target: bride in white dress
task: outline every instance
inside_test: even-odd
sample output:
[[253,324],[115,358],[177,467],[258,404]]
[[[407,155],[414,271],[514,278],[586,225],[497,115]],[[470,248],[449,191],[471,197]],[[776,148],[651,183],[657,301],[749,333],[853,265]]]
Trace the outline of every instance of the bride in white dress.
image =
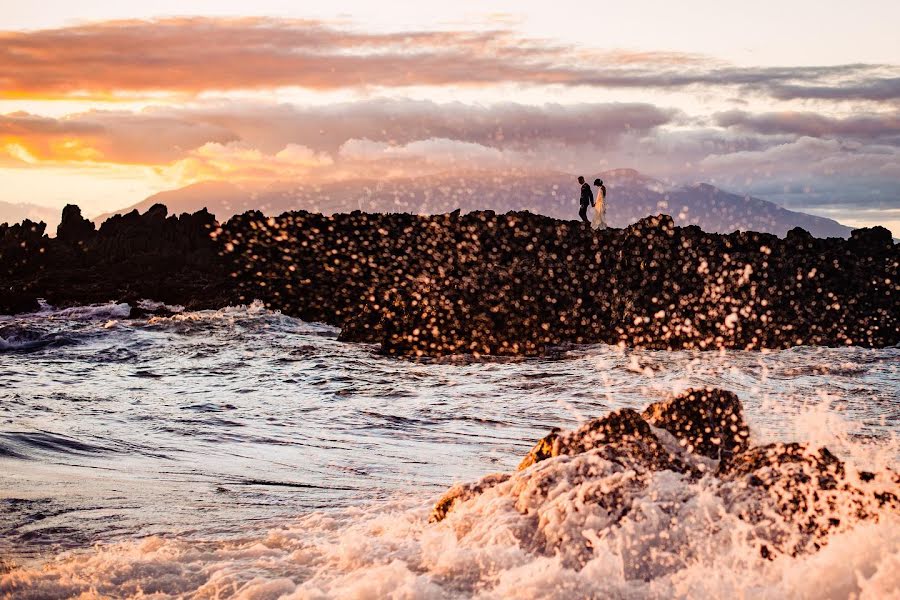
[[595,179],[594,184],[598,188],[595,197],[595,205],[592,220],[592,228],[597,230],[606,228],[606,189],[601,179]]

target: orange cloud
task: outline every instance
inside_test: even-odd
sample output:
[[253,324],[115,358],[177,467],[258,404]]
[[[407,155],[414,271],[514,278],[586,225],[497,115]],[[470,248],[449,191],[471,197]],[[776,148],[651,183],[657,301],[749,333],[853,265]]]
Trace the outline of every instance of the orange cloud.
[[[118,21],[41,31],[0,33],[0,98],[105,97],[118,93],[165,92],[194,94],[209,90],[257,89],[289,86],[322,89],[372,85],[395,86],[458,83],[488,83],[524,77],[519,60],[544,61],[555,57],[555,51],[526,43],[514,43],[509,32],[410,32],[375,34],[339,30],[316,21],[251,18],[234,19],[174,18],[153,21]],[[549,82],[557,78],[549,71],[544,78]]]
[[102,162],[132,164],[156,164],[172,162],[184,157],[186,152],[209,142],[224,143],[238,139],[235,133],[212,124],[186,120],[163,114],[139,113],[124,111],[91,111],[60,119],[56,119],[19,112],[0,115],[0,155],[26,162]]
[[829,67],[733,68],[699,56],[664,52],[586,51],[541,40],[523,38],[506,29],[483,31],[415,31],[391,33],[371,33],[339,28],[320,21],[254,18],[228,19],[198,18],[170,18],[152,21],[113,21],[48,30],[0,32],[0,99],[83,98],[109,100],[124,96],[165,94],[186,95],[229,90],[263,90],[284,87],[331,90],[364,86],[395,87],[430,85],[489,86],[507,82],[535,85],[553,84],[615,88],[737,87],[782,98],[863,99],[890,101],[898,96],[900,81],[896,66],[842,65]]

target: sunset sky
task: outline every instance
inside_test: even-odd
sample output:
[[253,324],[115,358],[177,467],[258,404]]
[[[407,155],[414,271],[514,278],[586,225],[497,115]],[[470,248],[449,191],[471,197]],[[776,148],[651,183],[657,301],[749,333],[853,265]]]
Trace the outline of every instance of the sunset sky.
[[214,178],[256,184],[429,174],[457,169],[519,169],[590,173],[627,166],[672,183],[703,181],[853,225],[884,224],[900,237],[900,44],[897,39],[900,3],[865,0],[833,5],[810,1],[739,3],[690,0],[681,2],[388,2],[193,2],[157,1],[138,8],[130,3],[91,0],[78,2],[15,3],[0,10],[0,201],[57,207],[75,201],[90,215],[132,204],[155,192]]

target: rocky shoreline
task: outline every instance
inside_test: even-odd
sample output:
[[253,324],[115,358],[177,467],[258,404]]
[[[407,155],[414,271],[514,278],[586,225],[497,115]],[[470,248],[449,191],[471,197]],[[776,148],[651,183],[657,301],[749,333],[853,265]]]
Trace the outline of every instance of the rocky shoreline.
[[849,239],[818,239],[797,228],[782,239],[765,233],[709,234],[696,227],[676,227],[666,214],[646,218],[626,228],[590,231],[580,224],[517,211],[501,215],[488,211],[427,216],[355,213],[328,216],[300,211],[273,217],[250,211],[220,224],[206,211],[169,217],[164,206],[156,205],[143,214],[135,212],[110,218],[97,229],[75,206],[66,206],[56,237],[47,237],[44,224],[0,225],[0,313],[36,311],[39,297],[55,307],[112,301],[135,303],[144,297],[193,309],[216,308],[258,300],[286,314],[340,327],[342,340],[378,343],[387,355],[438,356],[457,354],[520,356],[539,355],[559,346],[600,342],[661,349],[771,349],[802,345],[886,347],[900,343],[900,250],[884,227],[856,230]]

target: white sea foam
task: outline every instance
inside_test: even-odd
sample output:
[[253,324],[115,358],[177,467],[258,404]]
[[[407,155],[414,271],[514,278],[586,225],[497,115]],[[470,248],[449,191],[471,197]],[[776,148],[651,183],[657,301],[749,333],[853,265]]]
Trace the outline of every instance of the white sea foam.
[[[0,594],[18,598],[122,597],[279,598],[650,598],[896,598],[900,587],[900,519],[886,514],[879,523],[865,523],[838,534],[818,553],[793,557],[786,554],[771,561],[761,558],[757,548],[746,541],[747,525],[727,514],[717,497],[701,487],[693,490],[669,476],[661,477],[637,503],[635,516],[618,530],[595,529],[581,519],[562,528],[569,549],[590,545],[584,564],[572,564],[569,550],[540,554],[521,541],[522,527],[535,518],[523,516],[508,502],[490,495],[442,524],[427,524],[427,510],[397,504],[336,515],[312,514],[290,524],[237,541],[198,543],[151,538],[140,542],[113,545],[57,561],[41,569],[19,569],[0,577]],[[683,503],[678,512],[681,524],[673,529],[658,519],[662,505],[675,499]],[[640,573],[634,572],[636,559],[654,566]],[[572,517],[576,504],[562,509],[562,514]]]

